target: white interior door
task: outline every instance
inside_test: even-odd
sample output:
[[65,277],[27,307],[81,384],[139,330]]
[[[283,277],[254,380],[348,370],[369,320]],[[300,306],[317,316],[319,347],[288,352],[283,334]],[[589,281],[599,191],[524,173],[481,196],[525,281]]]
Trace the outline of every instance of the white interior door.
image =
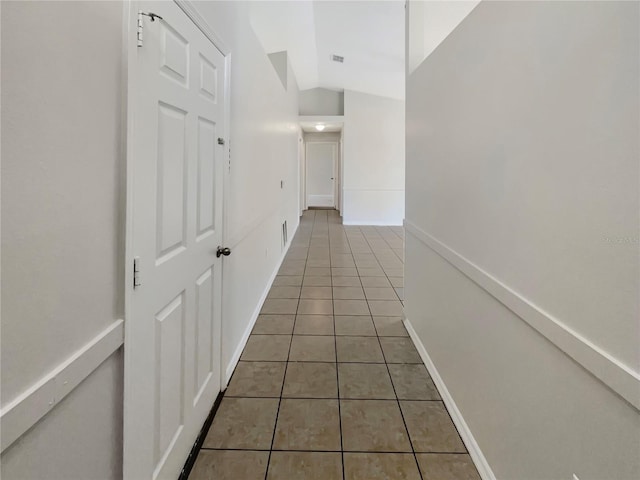
[[130,106],[133,110],[133,123],[130,147],[128,201],[131,202],[130,255],[137,259],[139,285],[129,295],[125,348],[124,478],[134,480],[162,478],[176,479],[221,387],[221,270],[223,257],[217,258],[216,251],[222,240],[222,203],[225,102],[225,58],[174,2],[139,2],[139,9],[161,16],[154,21],[143,15],[143,44],[137,48],[130,66],[134,87],[130,94]]
[[308,142],[306,146],[306,183],[307,205],[310,207],[335,207],[335,185],[336,169],[337,147],[335,143],[321,142]]

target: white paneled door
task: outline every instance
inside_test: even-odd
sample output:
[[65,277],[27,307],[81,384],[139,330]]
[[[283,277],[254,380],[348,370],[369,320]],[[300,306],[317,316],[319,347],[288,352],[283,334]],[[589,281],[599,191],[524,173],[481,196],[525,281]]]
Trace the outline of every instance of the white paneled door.
[[141,15],[142,44],[131,53],[129,102],[132,124],[129,143],[128,198],[131,221],[128,229],[130,257],[137,270],[129,285],[125,347],[124,479],[129,480],[177,478],[221,387],[221,270],[223,257],[216,257],[216,249],[222,242],[222,204],[225,102],[225,57],[173,1],[139,2],[135,8],[155,16]]
[[306,145],[306,183],[307,207],[335,207],[335,182],[337,167],[337,144],[334,142],[308,142]]

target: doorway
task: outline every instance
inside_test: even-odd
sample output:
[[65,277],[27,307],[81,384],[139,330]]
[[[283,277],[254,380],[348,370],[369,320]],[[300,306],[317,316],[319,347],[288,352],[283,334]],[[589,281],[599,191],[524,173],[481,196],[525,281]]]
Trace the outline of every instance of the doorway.
[[135,41],[129,44],[127,180],[127,272],[130,276],[126,283],[124,429],[123,475],[125,479],[177,478],[221,388],[222,265],[225,254],[222,250],[224,159],[227,155],[228,59],[203,27],[202,21],[185,2],[150,1],[139,4],[146,10],[139,12],[135,1],[131,3],[129,33]]
[[329,141],[311,141],[306,143],[306,194],[308,207],[336,208],[336,200],[337,195],[336,188],[336,181],[338,169],[338,143]]

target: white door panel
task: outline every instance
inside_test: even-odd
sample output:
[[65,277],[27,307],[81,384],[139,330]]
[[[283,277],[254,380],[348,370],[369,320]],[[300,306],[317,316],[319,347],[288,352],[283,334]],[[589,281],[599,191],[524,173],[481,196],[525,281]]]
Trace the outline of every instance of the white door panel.
[[216,258],[216,248],[222,241],[222,191],[224,146],[217,142],[224,134],[224,100],[225,58],[174,2],[140,2],[139,9],[161,16],[153,22],[144,16],[143,45],[137,49],[134,70],[135,86],[130,103],[133,109],[133,126],[128,201],[132,202],[131,253],[138,258],[140,284],[130,295],[125,344],[125,375],[124,478],[133,480],[177,477],[221,387],[220,345],[222,257]]
[[307,205],[311,207],[335,207],[335,180],[337,147],[335,143],[315,142],[308,142],[306,148],[306,181]]

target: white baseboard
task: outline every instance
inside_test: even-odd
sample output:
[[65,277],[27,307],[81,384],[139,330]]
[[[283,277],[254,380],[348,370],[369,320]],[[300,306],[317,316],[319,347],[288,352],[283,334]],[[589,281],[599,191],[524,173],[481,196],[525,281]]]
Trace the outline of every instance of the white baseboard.
[[323,207],[332,208],[335,206],[334,195],[308,195],[307,204],[310,207]]
[[283,251],[280,259],[275,269],[272,273],[265,289],[252,315],[249,323],[243,334],[241,339],[231,358],[231,359],[226,369],[223,388],[225,391],[237,365],[262,308],[263,304],[267,297],[275,279],[298,229],[300,223],[298,222],[295,229]]
[[427,352],[422,342],[413,328],[409,320],[405,318],[404,322],[407,330],[437,388],[444,403],[479,473],[482,480],[497,480],[491,468],[464,419],[448,389]]

